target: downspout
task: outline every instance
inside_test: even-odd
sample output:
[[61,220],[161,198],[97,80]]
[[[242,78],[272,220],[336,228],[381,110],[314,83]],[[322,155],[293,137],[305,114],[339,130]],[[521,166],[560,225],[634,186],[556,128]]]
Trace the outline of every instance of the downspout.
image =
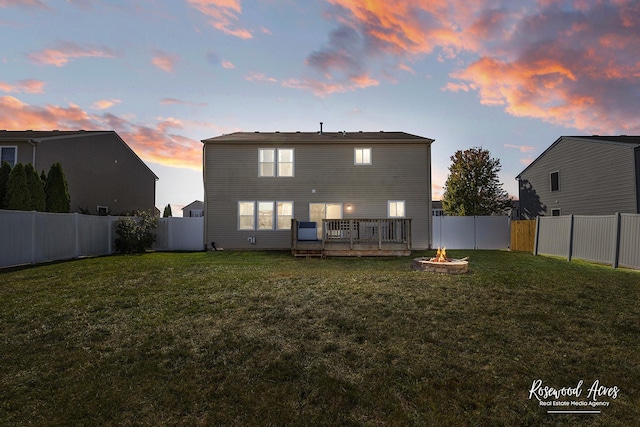
[[36,143],[31,140],[26,141],[33,146],[32,153],[32,163],[33,167],[36,171],[37,173],[36,158]]

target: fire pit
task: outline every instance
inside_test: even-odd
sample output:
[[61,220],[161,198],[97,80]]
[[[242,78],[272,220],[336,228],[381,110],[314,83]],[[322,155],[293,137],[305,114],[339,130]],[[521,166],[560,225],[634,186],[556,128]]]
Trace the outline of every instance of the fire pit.
[[416,270],[438,273],[449,274],[463,274],[468,272],[468,258],[457,259],[447,258],[446,255],[446,248],[442,249],[438,248],[436,257],[431,258],[421,257],[413,259],[413,268]]

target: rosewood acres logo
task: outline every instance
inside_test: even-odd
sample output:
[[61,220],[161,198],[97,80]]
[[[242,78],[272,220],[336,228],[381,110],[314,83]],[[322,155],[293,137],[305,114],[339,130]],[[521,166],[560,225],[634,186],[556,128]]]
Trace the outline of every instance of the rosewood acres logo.
[[580,380],[575,387],[567,387],[557,388],[545,385],[541,379],[537,379],[532,382],[529,392],[529,400],[536,399],[541,407],[547,407],[547,413],[554,414],[597,414],[601,413],[601,408],[610,406],[612,400],[616,400],[620,393],[620,389],[616,385],[612,386],[606,386],[601,384],[599,380],[595,380],[588,389],[583,389],[584,381]]

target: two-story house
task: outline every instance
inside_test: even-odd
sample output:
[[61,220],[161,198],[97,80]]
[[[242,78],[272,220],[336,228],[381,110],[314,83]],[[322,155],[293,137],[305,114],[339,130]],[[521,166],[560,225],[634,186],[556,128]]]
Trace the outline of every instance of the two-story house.
[[516,178],[519,182],[519,195],[521,216],[525,219],[531,219],[543,215],[554,216],[574,214],[581,215],[608,215],[616,213],[640,213],[640,136],[561,136],[525,169]]
[[142,210],[153,210],[155,206],[156,182],[158,178],[149,168],[114,131],[12,131],[0,130],[0,153],[2,161],[7,161],[12,167],[17,163],[31,163],[38,172],[48,172],[52,164],[61,163],[68,184],[71,212],[87,211],[93,214],[119,214]]
[[[405,239],[409,249],[428,249],[432,242],[431,189],[431,139],[400,132],[320,132],[234,133],[204,140],[203,169],[205,197],[205,242],[229,249],[291,249],[297,240],[313,240],[324,243],[338,243],[362,249],[358,254],[370,255],[394,239]],[[311,233],[306,229],[299,235],[296,226],[306,227],[310,224],[314,227]]]

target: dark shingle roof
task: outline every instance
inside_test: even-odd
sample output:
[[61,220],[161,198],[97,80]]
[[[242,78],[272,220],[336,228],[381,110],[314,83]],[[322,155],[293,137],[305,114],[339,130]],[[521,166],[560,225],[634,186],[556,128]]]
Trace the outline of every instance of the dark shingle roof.
[[357,141],[376,142],[394,142],[394,141],[427,143],[431,143],[435,140],[402,132],[360,132],[325,132],[321,133],[317,132],[238,132],[202,140],[203,143],[227,143],[231,142],[240,143],[263,142],[308,143],[339,143],[348,141],[353,142]]
[[563,139],[570,139],[583,140],[587,142],[608,143],[628,145],[629,147],[640,146],[640,136],[631,136],[627,135],[611,136],[592,135],[588,136],[562,136],[560,137],[544,151],[520,173],[516,177],[517,180],[540,159]]
[[108,131],[87,131],[83,130],[69,131],[62,131],[58,130],[48,131],[40,131],[28,130],[22,131],[4,130],[0,130],[0,140],[4,139],[17,140],[27,140],[72,135],[80,134],[99,133],[110,132]]

